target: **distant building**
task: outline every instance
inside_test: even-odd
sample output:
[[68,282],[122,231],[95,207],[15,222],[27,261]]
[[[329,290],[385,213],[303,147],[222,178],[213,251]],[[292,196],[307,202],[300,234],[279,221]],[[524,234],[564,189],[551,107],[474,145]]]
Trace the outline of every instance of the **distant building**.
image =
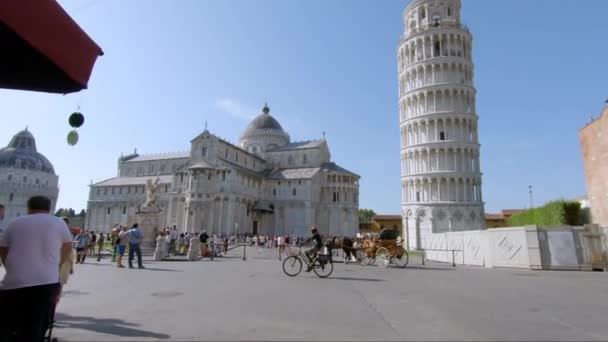
[[375,215],[370,222],[360,224],[360,233],[365,234],[369,233],[372,234],[376,234],[385,229],[392,229],[400,231],[398,232],[403,232],[402,219],[401,215]]
[[0,204],[5,205],[5,223],[17,217],[27,214],[27,202],[30,197],[40,195],[48,197],[51,201],[52,207],[50,211],[54,212],[59,190],[58,185],[58,178],[50,161],[43,155],[37,151],[35,137],[26,129],[13,136],[7,147],[0,149]]
[[256,234],[294,234],[300,236],[310,236],[309,227],[316,224],[323,235],[338,236],[354,236],[358,229],[359,176],[332,162],[327,139],[292,142],[289,135],[270,113],[270,108],[266,105],[244,130],[236,146],[205,130],[191,141],[191,148],[188,152],[151,155],[132,154],[118,159],[118,176],[91,185],[87,213],[87,229],[106,233],[115,225],[131,222],[146,198],[145,190],[147,181],[157,179],[160,185],[158,202],[164,213],[163,222],[166,226],[176,225],[180,231],[199,232],[205,229],[208,233],[225,234],[245,233]]
[[585,174],[588,199],[591,210],[591,218],[592,222],[604,226],[608,226],[608,106],[606,106],[599,118],[593,120],[580,130],[579,135]]
[[513,215],[517,214],[524,211],[523,209],[504,209],[498,214],[493,213],[489,213],[485,215],[485,223],[487,228],[500,228],[509,226],[507,220]]

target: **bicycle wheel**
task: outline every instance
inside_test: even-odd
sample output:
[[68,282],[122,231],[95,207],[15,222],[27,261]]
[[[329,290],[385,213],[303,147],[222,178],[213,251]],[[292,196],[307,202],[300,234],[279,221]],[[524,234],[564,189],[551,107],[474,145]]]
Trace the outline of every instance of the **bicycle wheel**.
[[323,278],[327,278],[333,271],[333,264],[332,262],[328,262],[323,265],[318,260],[315,264],[314,268],[314,272],[318,277]]
[[295,256],[290,256],[283,261],[283,266],[282,264],[283,271],[287,276],[293,277],[297,276],[302,270],[303,265],[301,259]]
[[376,259],[378,259],[378,265],[383,268],[389,267],[388,266],[390,262],[390,254],[387,248],[383,247],[380,247],[377,252],[376,255]]
[[402,268],[406,267],[409,261],[409,255],[407,251],[401,247],[402,249],[402,254],[400,257],[396,256],[393,257],[392,260],[395,265],[401,268]]

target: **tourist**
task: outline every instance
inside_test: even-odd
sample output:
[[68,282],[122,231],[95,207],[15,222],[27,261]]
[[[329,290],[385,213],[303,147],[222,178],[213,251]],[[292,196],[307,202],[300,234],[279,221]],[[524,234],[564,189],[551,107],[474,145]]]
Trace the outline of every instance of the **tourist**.
[[118,243],[117,243],[119,232],[120,234],[120,225],[115,225],[111,232],[110,236],[110,240],[112,249],[112,262],[115,262],[118,249]]
[[183,255],[185,252],[184,250],[185,246],[185,234],[183,233],[181,233],[178,238],[177,241],[177,251],[178,253]]
[[143,238],[143,234],[139,228],[136,222],[129,231],[129,268],[133,268],[133,261],[135,254],[137,254],[138,264],[138,269],[143,269],[141,245]]
[[89,234],[89,238],[87,246],[88,254],[89,256],[93,256],[95,251],[96,244],[96,240],[97,238],[95,233],[93,232],[95,231],[91,231]]
[[122,227],[120,232],[116,241],[117,247],[118,245],[118,250],[117,267],[121,268],[125,268],[122,264],[122,260],[124,256],[127,245],[128,246],[129,242],[129,238],[130,238],[128,230],[126,226]]
[[208,244],[209,237],[206,231],[207,230],[203,230],[201,235],[199,236],[200,242],[200,253],[201,257],[204,257],[208,255],[208,248],[207,244]]
[[227,254],[228,250],[229,241],[227,237],[224,237],[223,243],[224,249],[224,254]]
[[103,246],[105,242],[105,237],[103,233],[100,233],[98,239],[97,238],[98,252],[98,257],[97,262],[101,261],[101,258]]
[[156,248],[153,256],[155,261],[160,261],[166,258],[167,256],[166,251],[167,245],[167,241],[166,236],[164,230],[158,234],[156,241]]
[[284,240],[282,236],[278,236],[277,239],[278,250],[279,260],[281,260],[281,258],[284,252],[285,248],[284,244]]
[[177,227],[174,225],[172,229],[170,231],[170,236],[169,253],[174,254],[176,253],[176,244],[179,234],[178,235]]
[[0,258],[6,267],[6,272],[0,286],[0,337],[0,341],[42,341],[50,320],[49,315],[55,303],[60,290],[59,277],[59,267],[68,260],[72,247],[72,237],[69,229],[62,219],[50,214],[51,200],[42,196],[34,196],[27,201],[28,215],[17,218],[8,225],[0,245]]
[[83,264],[86,258],[86,250],[88,243],[88,235],[85,231],[84,229],[81,229],[79,233],[74,239],[76,250],[77,256],[76,263],[78,263]]

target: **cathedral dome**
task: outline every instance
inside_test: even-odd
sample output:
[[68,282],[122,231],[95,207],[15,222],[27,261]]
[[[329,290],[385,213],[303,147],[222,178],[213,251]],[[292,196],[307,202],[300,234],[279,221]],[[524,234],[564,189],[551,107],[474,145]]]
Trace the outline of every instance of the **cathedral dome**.
[[37,152],[35,138],[27,129],[16,134],[11,140],[7,147],[0,149],[0,168],[17,168],[54,174],[54,170],[53,166],[47,158],[41,154]]
[[242,135],[243,136],[254,134],[259,130],[274,130],[284,132],[283,128],[277,120],[273,116],[269,114],[270,110],[268,106],[269,105],[265,105],[262,113],[252,120]]
[[240,145],[244,148],[253,152],[259,152],[278,147],[288,144],[290,140],[289,135],[285,132],[280,124],[270,113],[270,109],[267,104],[262,108],[262,113],[253,119],[242,134],[240,138]]

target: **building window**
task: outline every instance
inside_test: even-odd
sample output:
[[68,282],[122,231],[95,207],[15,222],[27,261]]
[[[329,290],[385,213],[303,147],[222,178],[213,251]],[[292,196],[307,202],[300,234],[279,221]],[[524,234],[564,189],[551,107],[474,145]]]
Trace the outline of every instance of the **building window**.
[[160,166],[160,172],[164,172],[165,170],[165,165],[164,164]]
[[130,194],[131,193],[131,189],[130,185],[127,189],[127,193]]
[[420,193],[418,190],[416,193],[416,202],[420,202]]
[[225,159],[228,159],[228,149],[226,149],[225,152]]
[[448,7],[447,10],[447,16],[450,17],[452,16],[452,11],[451,7]]
[[294,156],[290,155],[288,157],[288,165],[292,165],[293,163],[293,157]]
[[292,191],[294,197],[295,195],[296,197],[296,190],[294,187]]
[[273,189],[273,196],[276,196],[276,189]]
[[104,188],[104,195],[107,195],[108,191],[108,189],[106,188]]
[[222,172],[222,180],[225,181],[226,179],[226,172]]
[[238,156],[238,152],[235,152],[235,160],[238,164],[239,159]]
[[24,176],[23,178],[23,182],[26,183],[27,181],[27,176]]
[[12,175],[8,175],[8,181],[11,181],[12,179]]
[[127,210],[126,206],[123,206],[122,214],[125,215],[126,213],[126,208]]
[[40,182],[39,179],[36,179],[35,182],[36,185],[39,185]]
[[305,164],[307,164],[308,160],[307,156],[308,155],[304,154],[302,159],[302,163]]
[[115,190],[113,186],[111,189],[111,194],[114,194],[115,192]]
[[153,174],[154,170],[154,166],[152,165],[150,165],[149,168],[149,174]]
[[111,213],[111,209],[109,206],[107,209],[107,214],[109,215]]
[[422,19],[426,18],[426,11],[424,7],[422,7],[420,11],[420,18]]
[[440,132],[440,135],[439,140],[444,141],[446,140],[446,137],[445,132]]
[[184,178],[183,174],[180,174],[180,183],[183,183],[184,179]]
[[123,189],[121,186],[119,189],[119,194],[122,194],[123,190]]
[[208,172],[207,176],[208,180],[211,180],[212,174],[211,172]]
[[301,179],[300,181],[299,179],[298,184],[301,185],[302,183]]
[[205,157],[207,156],[207,147],[205,146],[203,147],[202,148],[202,156]]
[[100,195],[100,190],[98,187],[96,190],[96,194],[99,195]]
[[14,198],[14,193],[10,193],[9,198],[9,202],[12,202]]

